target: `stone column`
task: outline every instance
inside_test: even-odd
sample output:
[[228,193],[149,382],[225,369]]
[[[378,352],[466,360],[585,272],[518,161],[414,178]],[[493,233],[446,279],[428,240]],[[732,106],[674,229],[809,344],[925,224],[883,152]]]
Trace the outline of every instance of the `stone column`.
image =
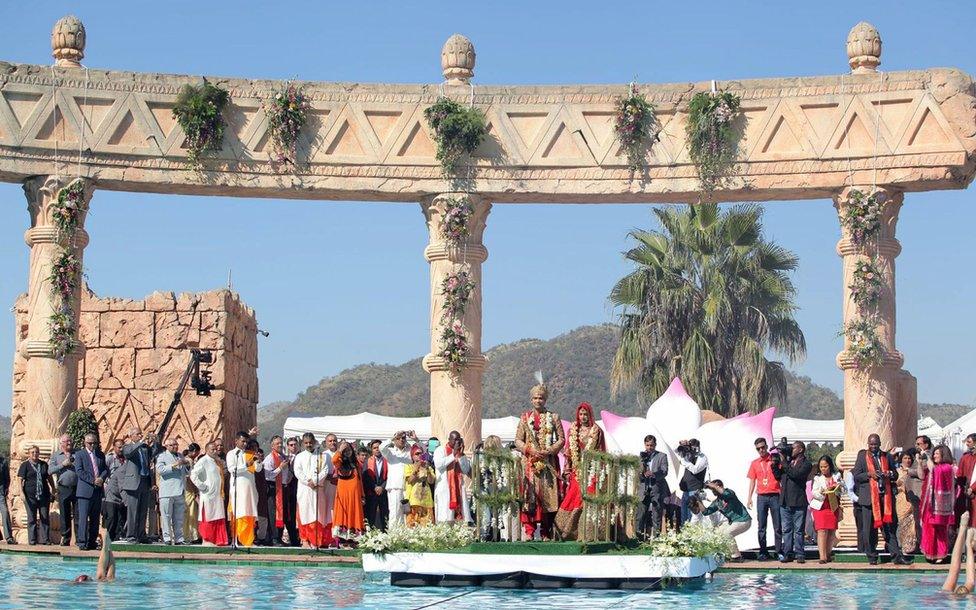
[[[424,252],[431,269],[430,352],[423,360],[423,366],[431,377],[431,420],[432,434],[444,442],[451,430],[459,430],[469,451],[481,440],[482,406],[482,379],[486,361],[481,352],[482,319],[481,310],[482,282],[482,264],[487,258],[487,251],[483,244],[483,235],[491,203],[479,196],[462,193],[444,193],[425,200],[421,203],[429,231],[430,241]],[[466,364],[458,371],[452,370],[449,362],[442,354],[442,332],[451,321],[442,319],[442,283],[448,275],[466,270],[475,286],[461,321],[469,346]],[[474,211],[467,224],[469,234],[457,244],[447,241],[442,230],[444,216],[452,199],[468,199]]]
[[[915,380],[908,372],[901,369],[904,359],[895,344],[896,318],[895,259],[902,249],[895,236],[898,214],[903,202],[903,193],[884,189],[876,189],[884,197],[879,231],[860,246],[856,245],[841,219],[841,237],[836,248],[843,261],[843,322],[845,330],[850,323],[863,319],[874,320],[877,337],[884,352],[880,365],[861,370],[847,352],[850,343],[845,334],[844,349],[837,355],[837,364],[844,372],[844,414],[845,426],[844,451],[838,456],[838,466],[846,470],[853,467],[859,449],[865,448],[868,434],[879,433],[883,449],[912,446],[916,427]],[[851,287],[857,263],[873,259],[881,275],[880,298],[870,312],[861,311],[853,299]],[[856,532],[849,502],[844,501],[845,518],[838,530],[842,545],[856,545]],[[847,188],[833,198],[839,216],[842,220],[851,203],[851,192],[855,189]],[[870,196],[872,191],[864,189],[864,196]]]
[[[89,179],[83,179],[83,201],[76,230],[70,235],[61,235],[52,216],[52,207],[57,201],[59,190],[74,181],[50,176],[41,176],[27,180],[24,185],[32,227],[25,233],[25,240],[30,249],[27,315],[27,337],[20,345],[21,355],[26,358],[26,390],[23,432],[20,446],[43,443],[63,433],[68,415],[75,410],[77,401],[78,363],[84,353],[84,346],[80,346],[60,360],[56,355],[50,342],[51,335],[50,320],[61,304],[60,296],[55,293],[51,278],[53,264],[63,247],[68,247],[80,263],[89,238],[83,227],[94,184]],[[80,277],[71,300],[73,334],[77,341],[80,312]]]

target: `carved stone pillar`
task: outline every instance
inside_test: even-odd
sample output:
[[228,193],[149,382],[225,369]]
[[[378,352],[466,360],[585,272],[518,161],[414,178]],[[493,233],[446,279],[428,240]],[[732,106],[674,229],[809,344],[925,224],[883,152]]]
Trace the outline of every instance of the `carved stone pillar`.
[[[60,190],[75,181],[46,175],[27,180],[24,185],[32,227],[25,233],[25,240],[30,249],[27,320],[27,337],[20,345],[20,352],[26,359],[26,391],[23,433],[19,449],[25,445],[40,444],[61,434],[65,430],[67,416],[77,407],[78,362],[84,355],[84,346],[80,345],[61,359],[51,344],[51,317],[62,307],[62,301],[52,282],[52,266],[66,248],[81,265],[84,248],[90,239],[83,227],[94,184],[89,179],[81,179],[82,193],[75,230],[69,235],[60,230],[53,214]],[[77,343],[80,312],[80,273],[70,299],[70,325],[68,329]]]
[[[868,321],[882,349],[880,364],[861,368],[848,351],[852,343],[845,332],[844,350],[837,355],[837,364],[844,372],[844,413],[845,427],[844,450],[838,457],[838,466],[846,470],[853,467],[858,450],[865,448],[868,434],[879,433],[882,449],[912,446],[917,424],[917,415],[915,378],[901,368],[905,357],[897,350],[895,340],[896,322],[895,259],[901,251],[901,245],[895,237],[898,214],[903,202],[903,193],[888,190],[862,191],[866,197],[877,191],[882,201],[880,226],[876,233],[858,243],[843,220],[851,205],[854,189],[848,188],[833,198],[841,223],[841,237],[836,248],[843,261],[843,318],[844,328],[857,321]],[[854,300],[852,287],[857,267],[865,261],[872,261],[880,276],[880,288],[876,303],[860,307]],[[838,529],[842,545],[856,544],[856,531],[849,501],[844,501],[845,518]]]
[[[482,406],[482,379],[486,361],[481,352],[482,319],[481,310],[482,280],[482,264],[487,258],[487,251],[483,244],[483,235],[491,203],[480,197],[463,193],[444,193],[425,200],[421,203],[430,235],[430,242],[424,253],[431,269],[430,352],[423,360],[423,366],[431,377],[431,420],[432,434],[445,442],[450,430],[459,430],[469,451],[481,440]],[[447,277],[465,271],[474,285],[460,323],[466,338],[467,352],[465,365],[454,369],[449,359],[443,355],[444,349],[442,334],[453,322],[444,318],[442,286]],[[472,212],[466,224],[467,235],[452,243],[444,234],[444,217],[455,202],[467,200],[471,206]]]

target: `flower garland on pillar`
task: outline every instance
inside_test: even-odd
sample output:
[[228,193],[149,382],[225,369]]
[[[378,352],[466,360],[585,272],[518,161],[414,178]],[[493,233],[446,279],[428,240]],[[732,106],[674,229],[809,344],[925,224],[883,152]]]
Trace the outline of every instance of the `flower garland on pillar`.
[[656,122],[654,107],[642,93],[638,92],[636,83],[630,83],[628,96],[617,100],[614,127],[615,132],[627,156],[629,167],[632,172],[638,172],[644,165],[644,157],[647,151],[653,143],[659,140],[658,134],[654,129]]
[[279,164],[295,164],[297,156],[297,142],[302,129],[306,124],[311,104],[302,87],[289,82],[285,87],[264,103],[263,107],[268,121],[268,130],[270,135],[272,148],[272,161]]
[[79,346],[74,320],[73,299],[82,275],[82,264],[72,249],[74,236],[86,206],[83,180],[77,179],[58,191],[57,199],[51,204],[51,218],[57,230],[56,252],[48,278],[55,301],[55,309],[49,319],[50,345],[54,356],[60,363]]
[[885,192],[877,191],[868,197],[859,190],[852,190],[842,211],[841,220],[851,242],[863,257],[856,262],[849,289],[859,315],[858,319],[848,323],[843,333],[847,340],[846,354],[854,360],[857,370],[864,372],[883,363],[885,350],[877,333],[879,318],[878,305],[881,297],[883,276],[877,263],[878,247],[868,248],[868,244],[879,236],[882,223],[883,207],[886,200]]
[[741,103],[740,97],[730,92],[697,92],[689,103],[689,114],[686,130],[690,157],[697,169],[702,190],[708,194],[724,184],[731,175],[737,158],[739,133],[734,127],[734,122],[740,111]]
[[[440,294],[442,298],[441,321],[443,328],[440,338],[441,344],[441,351],[439,355],[447,360],[451,370],[458,375],[467,363],[470,347],[468,335],[463,326],[464,313],[476,286],[467,270],[461,270],[448,275],[442,280]],[[453,247],[459,247],[470,234],[469,222],[474,212],[473,206],[466,197],[452,198],[446,200],[445,210],[440,222],[439,230],[445,241]]]

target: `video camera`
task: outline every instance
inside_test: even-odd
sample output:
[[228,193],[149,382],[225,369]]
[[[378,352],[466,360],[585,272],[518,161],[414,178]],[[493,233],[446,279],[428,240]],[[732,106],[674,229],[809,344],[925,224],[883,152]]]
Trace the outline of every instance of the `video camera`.
[[790,461],[793,456],[792,452],[793,452],[792,444],[788,442],[787,438],[784,436],[774,448],[774,450],[771,454],[771,458],[774,466],[779,466],[784,461]]

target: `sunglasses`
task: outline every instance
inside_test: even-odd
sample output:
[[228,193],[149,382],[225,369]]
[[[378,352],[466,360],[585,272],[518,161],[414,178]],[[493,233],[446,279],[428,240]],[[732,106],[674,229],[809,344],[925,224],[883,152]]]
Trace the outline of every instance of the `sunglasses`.
[[762,446],[757,446],[756,449],[758,451],[768,450],[768,447],[764,445]]

